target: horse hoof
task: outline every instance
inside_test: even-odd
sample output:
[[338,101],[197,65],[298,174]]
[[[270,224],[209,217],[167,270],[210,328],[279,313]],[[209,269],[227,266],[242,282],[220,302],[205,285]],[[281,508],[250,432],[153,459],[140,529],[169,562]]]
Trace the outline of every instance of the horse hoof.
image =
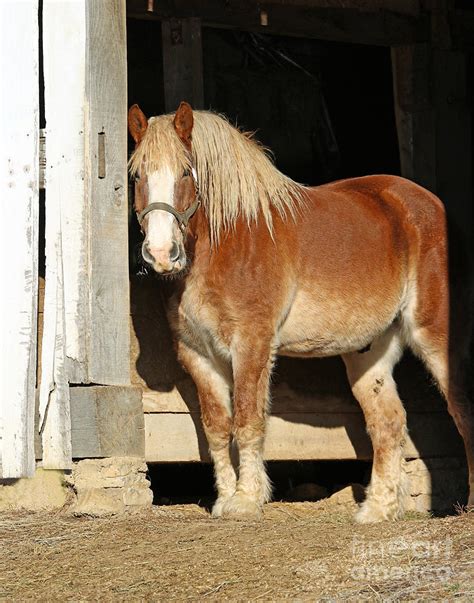
[[223,502],[220,517],[227,519],[256,521],[263,519],[263,512],[262,505],[260,505],[253,499],[242,494],[236,494]]
[[369,501],[365,501],[355,515],[355,522],[362,524],[367,524],[399,519],[400,514],[397,508],[393,507],[392,508],[388,507],[383,508],[378,505],[374,504]]
[[223,508],[227,501],[229,501],[231,497],[218,497],[213,506],[211,514],[212,518],[219,518],[221,517],[223,512]]

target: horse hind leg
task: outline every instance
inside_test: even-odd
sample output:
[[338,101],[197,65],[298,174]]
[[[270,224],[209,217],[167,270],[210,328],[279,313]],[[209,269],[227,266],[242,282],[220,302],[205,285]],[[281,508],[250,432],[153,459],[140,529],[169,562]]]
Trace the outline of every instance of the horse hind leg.
[[414,354],[420,358],[434,378],[447,403],[447,408],[464,442],[469,474],[469,493],[468,506],[474,506],[474,408],[469,395],[468,346],[468,328],[460,329],[458,338],[454,333],[454,327],[449,334],[448,320],[435,320],[437,316],[433,316],[428,326],[418,327],[411,322],[406,325],[406,339]]
[[373,342],[369,351],[362,353],[352,353],[343,356],[352,392],[362,407],[373,448],[373,463],[371,479],[366,494],[366,499],[355,516],[358,523],[368,523],[399,518],[403,513],[403,504],[405,496],[405,477],[403,469],[403,448],[406,437],[406,414],[397,392],[397,388],[392,376],[393,368],[402,355],[403,349],[402,341],[397,326],[393,325],[389,330]]
[[182,342],[178,342],[178,355],[180,360],[192,377],[197,387],[201,410],[202,422],[209,446],[210,455],[213,460],[217,498],[212,510],[212,516],[216,518],[221,516],[223,507],[228,500],[234,495],[236,487],[236,475],[230,456],[230,445],[232,434],[231,401],[231,393],[228,379],[207,359],[188,347]]

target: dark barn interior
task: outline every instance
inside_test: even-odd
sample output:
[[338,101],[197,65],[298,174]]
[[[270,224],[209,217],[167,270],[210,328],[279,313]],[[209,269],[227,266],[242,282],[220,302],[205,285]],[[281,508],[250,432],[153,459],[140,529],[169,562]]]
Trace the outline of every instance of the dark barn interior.
[[[335,1],[195,3],[128,1],[128,106],[137,103],[149,117],[174,110],[181,100],[188,100],[195,107],[220,112],[271,149],[278,169],[302,183],[315,185],[340,178],[378,173],[401,174],[416,181],[441,195],[463,241],[472,248],[472,192],[471,57],[467,31],[474,18],[469,2],[367,2],[365,11],[354,2],[343,3],[349,8],[340,8]],[[132,375],[145,389],[169,393],[176,385],[191,411],[196,401],[192,386],[181,387],[186,378],[175,361],[160,296],[161,281],[143,273],[139,259],[140,233],[131,207],[130,216],[130,256],[132,316],[137,348]],[[348,483],[366,483],[370,464],[363,454],[356,460],[277,461],[270,463],[270,475],[275,483],[277,499],[291,498],[294,485],[315,481],[331,492]],[[342,361],[337,358],[320,360],[279,360],[273,380],[276,386],[286,384],[293,391],[351,399]],[[402,399],[408,402],[408,424],[421,458],[434,456],[419,426],[418,408],[433,408],[450,423],[445,406],[417,360],[407,356],[396,370]],[[207,500],[212,496],[212,470],[208,464],[149,465],[156,501]],[[443,487],[432,474],[433,492]],[[460,456],[460,441],[455,442],[453,456]],[[455,494],[462,500],[466,493],[462,489]],[[150,319],[156,330],[151,334]]]

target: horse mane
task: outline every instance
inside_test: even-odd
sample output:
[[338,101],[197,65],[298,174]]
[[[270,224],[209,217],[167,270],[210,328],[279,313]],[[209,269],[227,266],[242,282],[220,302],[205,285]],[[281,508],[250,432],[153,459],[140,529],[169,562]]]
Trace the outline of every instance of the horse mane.
[[306,188],[280,172],[271,161],[268,150],[254,139],[252,133],[243,132],[234,127],[222,116],[206,111],[194,111],[194,125],[192,133],[192,161],[174,129],[172,114],[150,118],[145,136],[131,157],[129,164],[131,174],[137,173],[144,162],[147,173],[167,167],[178,177],[195,165],[198,177],[198,184],[201,197],[209,222],[212,242],[218,243],[221,232],[234,226],[241,216],[250,224],[256,221],[261,213],[268,228],[272,233],[272,207],[284,218],[289,214],[294,217],[296,209],[304,199]]

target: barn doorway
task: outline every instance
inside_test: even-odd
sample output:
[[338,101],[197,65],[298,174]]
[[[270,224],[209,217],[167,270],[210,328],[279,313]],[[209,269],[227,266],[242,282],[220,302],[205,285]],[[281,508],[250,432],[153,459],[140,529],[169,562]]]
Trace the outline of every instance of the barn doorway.
[[[239,31],[202,28],[204,108],[226,114],[231,122],[248,131],[255,131],[255,136],[273,152],[276,166],[293,179],[313,185],[344,177],[380,172],[400,173],[393,101],[390,50],[386,48],[326,42],[280,36],[265,36]],[[140,349],[135,377],[147,388],[167,393],[173,388],[173,382],[184,378],[170,350],[171,342],[162,307],[155,313],[153,323],[157,331],[153,334],[144,315],[150,315],[149,303],[159,304],[161,282],[152,275],[136,275],[142,271],[139,259],[140,233],[132,210],[130,216],[130,268],[132,280],[132,311]],[[161,22],[128,20],[128,105],[137,103],[148,116],[165,113]],[[336,488],[353,482],[366,483],[370,461],[312,461],[297,463],[290,461],[269,463],[269,469],[277,499],[290,499],[303,483],[316,483],[330,493]],[[169,463],[149,466],[156,502],[209,501],[212,497],[212,468],[206,463]],[[285,359],[278,363],[275,375],[276,383],[290,383],[292,387],[328,390],[327,374],[329,369],[335,388],[350,396],[340,359],[320,361],[301,361]]]
[[[254,131],[258,140],[271,149],[277,167],[290,177],[306,184],[315,185],[341,178],[377,173],[401,174],[394,108],[390,47],[320,41],[311,39],[256,34],[235,30],[202,28],[202,50],[203,108],[225,114],[232,123],[247,131]],[[145,415],[149,436],[164,440],[176,436],[193,439],[193,449],[180,449],[172,443],[166,449],[150,444],[148,461],[156,501],[208,500],[212,493],[212,468],[206,463],[207,445],[200,429],[199,410],[194,386],[177,364],[161,298],[166,284],[151,274],[144,274],[139,260],[141,237],[136,219],[130,204],[130,260],[132,315],[135,337],[132,347],[134,381],[144,387]],[[354,403],[340,358],[314,360],[280,359],[275,369],[273,380],[275,391],[284,391],[284,405],[310,397],[323,403],[327,399],[343,401],[349,411],[331,415],[346,429],[352,449],[337,460],[321,455],[298,457],[298,450],[290,458],[269,462],[269,473],[276,485],[276,498],[291,499],[293,488],[306,483],[321,485],[330,494],[338,488],[355,482],[366,486],[370,468],[370,448],[362,421],[354,429]],[[161,21],[129,19],[128,24],[128,105],[138,103],[147,116],[163,114],[166,108]],[[434,401],[436,410],[443,409],[442,421],[446,421],[445,403],[441,401],[421,366],[408,356],[396,370],[402,399],[409,399],[412,389],[417,390],[417,400]],[[421,439],[423,418],[409,413],[409,428],[421,456],[433,454]],[[313,406],[304,417],[317,429],[320,410]],[[290,421],[301,420],[293,415]],[[305,457],[305,462],[294,461]]]

